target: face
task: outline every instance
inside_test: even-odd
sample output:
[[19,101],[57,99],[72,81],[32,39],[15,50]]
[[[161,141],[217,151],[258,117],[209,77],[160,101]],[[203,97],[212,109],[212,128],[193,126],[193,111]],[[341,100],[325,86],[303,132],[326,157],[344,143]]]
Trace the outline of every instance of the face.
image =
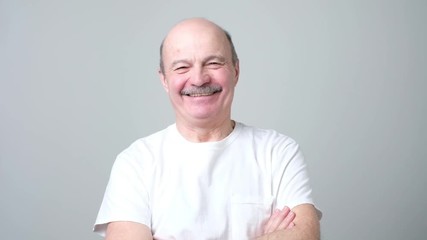
[[238,79],[239,71],[238,63],[233,64],[230,45],[224,33],[214,25],[204,23],[192,22],[177,27],[173,29],[165,40],[163,48],[163,53],[164,73],[160,72],[160,76],[163,85],[170,98],[176,114],[177,122],[182,122],[191,123],[223,121],[230,119],[231,108],[235,87]]

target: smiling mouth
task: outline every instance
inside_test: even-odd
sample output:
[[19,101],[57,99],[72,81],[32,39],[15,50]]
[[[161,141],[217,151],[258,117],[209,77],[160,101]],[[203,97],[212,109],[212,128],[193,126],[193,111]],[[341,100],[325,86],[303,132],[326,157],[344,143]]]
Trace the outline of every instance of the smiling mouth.
[[203,93],[199,93],[185,94],[185,96],[194,97],[196,97],[209,96],[219,92],[221,91],[213,91],[215,92]]
[[185,89],[181,91],[181,95],[184,95],[190,97],[198,97],[209,96],[218,93],[222,91],[222,89],[221,87],[211,86],[204,86],[206,87],[202,87],[187,89]]

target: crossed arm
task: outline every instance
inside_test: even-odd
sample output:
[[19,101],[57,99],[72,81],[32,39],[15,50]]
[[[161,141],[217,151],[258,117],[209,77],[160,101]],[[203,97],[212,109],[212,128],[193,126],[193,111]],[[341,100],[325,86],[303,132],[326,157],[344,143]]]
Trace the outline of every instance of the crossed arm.
[[[303,204],[295,207],[291,210],[285,207],[284,209],[275,211],[264,227],[264,234],[255,240],[277,240],[281,239],[290,240],[320,240],[320,225],[316,210],[312,204]],[[133,222],[112,222],[108,224],[105,240],[153,240],[151,230],[146,226],[142,224]]]
[[134,222],[122,221],[119,221],[115,222],[110,222],[107,227],[105,240],[153,240],[152,236],[151,231],[146,225]]
[[286,207],[281,211],[276,210],[270,218],[267,223],[264,227],[264,235],[261,236],[255,239],[257,240],[277,240],[281,239],[286,240],[320,240],[320,225],[318,215],[316,210],[313,205],[309,204],[303,204],[295,207],[291,210]]

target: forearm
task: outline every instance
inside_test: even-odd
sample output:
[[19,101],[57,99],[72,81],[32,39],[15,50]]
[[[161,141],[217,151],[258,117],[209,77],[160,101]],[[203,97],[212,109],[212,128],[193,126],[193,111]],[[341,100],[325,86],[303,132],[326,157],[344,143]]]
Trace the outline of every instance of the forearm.
[[153,238],[150,229],[146,226],[142,224],[133,222],[121,221],[117,222],[112,222],[108,224],[106,234],[105,240],[152,240]]
[[297,224],[293,227],[290,229],[285,229],[276,231],[256,238],[256,240],[319,240],[320,238],[320,229],[318,221],[317,224],[313,222],[309,225],[307,225],[301,226]]
[[[320,226],[319,219],[317,215],[317,211],[312,204],[303,204],[295,207],[292,211],[297,216],[293,219],[292,226],[284,228],[282,227],[276,228],[276,231],[271,231],[265,232],[265,234],[255,239],[258,240],[274,240],[278,239],[285,240],[320,240]],[[288,223],[285,224],[288,226]]]

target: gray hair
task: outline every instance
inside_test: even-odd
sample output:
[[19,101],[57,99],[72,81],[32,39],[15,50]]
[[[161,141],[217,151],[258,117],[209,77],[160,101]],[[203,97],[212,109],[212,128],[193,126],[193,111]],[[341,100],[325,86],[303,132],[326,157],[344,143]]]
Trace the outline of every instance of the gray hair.
[[[238,56],[233,43],[231,35],[225,30],[221,28],[221,29],[225,35],[230,45],[232,56],[232,61],[233,65],[236,65],[238,61],[239,61]],[[164,69],[163,54],[163,48],[165,40],[164,38],[160,46],[160,69],[161,73],[164,73]]]

